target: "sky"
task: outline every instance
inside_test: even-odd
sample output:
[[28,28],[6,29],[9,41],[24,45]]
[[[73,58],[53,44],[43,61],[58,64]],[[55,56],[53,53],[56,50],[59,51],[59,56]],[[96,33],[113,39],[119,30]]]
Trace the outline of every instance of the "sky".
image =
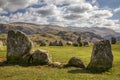
[[120,0],[0,0],[0,23],[7,23],[18,22],[22,22],[38,24],[50,24],[59,25],[64,27],[65,26],[85,27],[104,27],[112,29],[118,32],[120,32]]

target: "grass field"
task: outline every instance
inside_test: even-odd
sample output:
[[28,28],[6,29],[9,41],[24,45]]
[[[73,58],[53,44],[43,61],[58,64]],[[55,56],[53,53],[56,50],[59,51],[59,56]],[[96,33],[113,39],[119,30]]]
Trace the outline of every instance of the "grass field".
[[[114,57],[114,61],[113,68],[111,69],[107,72],[102,73],[98,74],[94,74],[89,72],[85,70],[83,70],[79,68],[69,67],[71,68],[61,68],[61,69],[49,67],[47,66],[28,66],[12,65],[8,65],[0,66],[0,80],[120,80],[120,44],[115,44],[117,45],[112,45],[112,50]],[[79,47],[65,46],[63,47],[36,47],[35,49],[41,48],[42,49],[48,50],[49,52],[52,56],[53,61],[64,62],[62,63],[67,63],[70,58],[74,56],[81,58],[87,67],[88,62],[89,63],[92,50],[92,46],[88,47]],[[5,46],[4,49],[0,51],[0,61],[3,61],[5,59],[6,51]]]

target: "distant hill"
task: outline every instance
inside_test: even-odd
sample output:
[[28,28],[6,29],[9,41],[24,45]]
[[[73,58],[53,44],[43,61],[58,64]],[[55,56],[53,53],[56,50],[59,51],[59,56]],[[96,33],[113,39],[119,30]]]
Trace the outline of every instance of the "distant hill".
[[[119,39],[120,37],[120,33],[118,33],[111,29],[106,28],[92,27],[91,28],[85,27],[63,27],[56,25],[40,25],[28,23],[16,22],[15,23],[5,24],[0,24],[0,33],[6,33],[10,30],[19,30],[25,32],[27,34],[32,34],[30,35],[36,34],[38,33],[42,35],[47,34],[48,36],[48,33],[50,38],[50,34],[51,35],[58,38],[67,40],[68,39],[72,38],[70,37],[75,38],[71,40],[75,41],[73,40],[78,37],[81,33],[82,34],[84,38],[85,36],[89,37],[89,41],[99,40],[103,38],[108,39],[109,39],[113,36]],[[85,35],[86,34],[88,35]]]
[[117,40],[117,42],[120,42],[120,33],[114,31],[114,30],[107,28],[100,27],[102,28],[98,27],[90,27],[92,28],[84,27],[70,27],[68,28],[72,31],[81,32],[86,32],[86,31],[94,33],[97,35],[100,35],[102,38],[110,40],[112,38],[110,37],[115,37]]
[[92,42],[98,41],[104,38],[102,38],[102,37],[92,32],[86,31],[85,32],[81,31],[74,31],[74,29],[72,30],[68,27],[62,27],[55,25],[39,25],[27,23],[15,22],[17,23],[5,24],[0,24],[0,31],[1,33],[5,33],[5,34],[10,30],[19,30],[24,32],[29,35],[30,35],[30,37],[33,41],[36,40],[48,40],[52,41],[55,40],[59,39],[57,40],[70,41],[75,42],[77,38],[81,35],[83,40],[83,41],[87,41]]
[[120,36],[120,33],[115,32],[114,30],[107,28],[100,27],[102,28],[98,27],[90,27],[92,28],[84,27],[69,27],[72,31],[83,32],[92,32],[96,34],[102,36],[100,37],[107,38],[112,36],[116,36],[114,37]]
[[16,22],[18,23],[4,24],[0,24],[0,32],[2,33],[6,33],[10,30],[19,30],[25,32],[27,34],[32,34],[40,32],[50,31],[54,30],[59,31],[67,31],[67,29],[56,25],[39,25],[27,23]]

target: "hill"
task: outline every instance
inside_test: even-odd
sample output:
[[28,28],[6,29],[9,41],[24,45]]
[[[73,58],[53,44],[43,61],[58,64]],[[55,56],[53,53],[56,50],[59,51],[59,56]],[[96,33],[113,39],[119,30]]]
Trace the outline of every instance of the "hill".
[[77,32],[72,30],[68,27],[62,27],[55,25],[39,25],[27,23],[23,23],[17,22],[16,23],[6,24],[0,24],[0,31],[1,33],[5,33],[5,34],[10,30],[19,30],[26,33],[27,34],[28,34],[33,41],[43,40],[45,41],[49,40],[48,42],[55,40],[63,40],[65,43],[65,41],[69,41],[76,42],[76,40],[81,34],[83,41],[93,42],[98,41],[102,39],[102,37],[93,33],[88,31],[84,32],[81,31]]
[[[103,38],[108,38],[112,36],[114,36],[117,37],[120,36],[120,33],[116,32],[113,30],[108,28],[103,28],[103,27],[91,27],[91,28],[88,28],[88,27],[69,27],[72,31],[77,31],[77,32],[92,32],[94,33],[101,36],[101,37],[103,37]],[[108,36],[110,36],[108,37]]]

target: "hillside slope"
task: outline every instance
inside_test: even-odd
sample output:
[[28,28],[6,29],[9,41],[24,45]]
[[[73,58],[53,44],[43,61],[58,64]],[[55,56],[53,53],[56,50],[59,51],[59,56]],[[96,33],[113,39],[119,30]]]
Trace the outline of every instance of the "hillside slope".
[[68,27],[62,27],[55,25],[40,25],[25,23],[13,23],[9,24],[0,24],[0,32],[2,33],[6,33],[10,30],[19,30],[24,32],[29,35],[30,35],[30,37],[33,41],[40,40],[49,41],[47,42],[57,40],[69,41],[76,42],[76,40],[80,35],[82,36],[82,40],[85,41],[93,42],[98,41],[102,39],[102,37],[91,32],[82,32],[70,31],[72,30]]

